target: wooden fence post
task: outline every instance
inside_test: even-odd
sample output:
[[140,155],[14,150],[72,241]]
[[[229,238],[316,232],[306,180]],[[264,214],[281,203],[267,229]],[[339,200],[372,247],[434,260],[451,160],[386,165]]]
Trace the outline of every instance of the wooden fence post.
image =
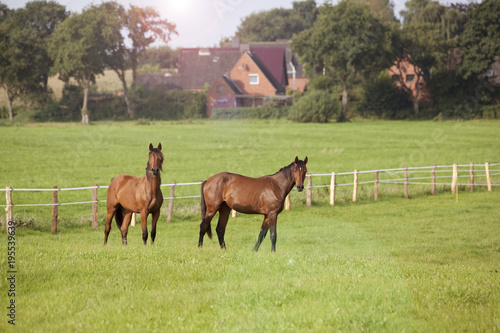
[[492,190],[491,177],[490,173],[489,164],[487,161],[485,164],[485,168],[487,183],[487,187],[489,192],[493,191]]
[[333,206],[335,202],[335,198],[336,182],[336,173],[334,172],[333,171],[331,176],[330,193],[330,205],[332,205]]
[[286,197],[285,199],[284,208],[286,210],[290,210],[290,192]]
[[98,196],[97,194],[98,184],[94,184],[91,186],[95,187],[92,189],[91,195],[92,207],[92,226],[96,231],[98,228]]
[[13,216],[12,192],[12,188],[10,187],[6,187],[6,206],[5,210],[6,214],[6,228],[8,234],[9,232],[9,222],[14,221]]
[[379,171],[375,171],[374,180],[374,200],[376,201],[378,200],[379,184]]
[[312,179],[311,174],[307,174],[306,177],[306,206],[310,207],[312,204]]
[[353,190],[352,199],[353,202],[356,202],[357,198],[358,179],[358,170],[354,170]]
[[469,188],[470,186],[470,192],[473,192],[474,190],[474,166],[472,162],[470,164],[470,183]]
[[435,168],[436,168],[435,164],[432,164],[431,179],[431,195],[435,195],[436,191],[436,177]]
[[408,192],[408,182],[407,167],[404,167],[404,197],[407,198],[409,197]]
[[175,183],[173,183],[171,184],[170,193],[170,199],[168,208],[167,213],[167,223],[170,223],[172,218],[174,202],[175,192]]
[[453,165],[453,170],[451,188],[451,192],[452,194],[456,194],[457,190],[458,176],[458,170],[457,165],[455,162]]
[[58,195],[57,185],[53,186],[54,191],[51,193],[53,193],[52,204],[53,204],[52,209],[52,221],[51,232],[54,234],[58,233],[57,232],[58,216]]

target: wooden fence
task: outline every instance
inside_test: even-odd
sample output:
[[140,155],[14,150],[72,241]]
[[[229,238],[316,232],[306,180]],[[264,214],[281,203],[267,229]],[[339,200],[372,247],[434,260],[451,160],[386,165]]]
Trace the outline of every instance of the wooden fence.
[[[393,169],[387,169],[364,171],[355,170],[351,172],[319,174],[306,174],[306,206],[312,206],[312,189],[317,188],[328,188],[330,205],[335,205],[338,189],[345,186],[352,187],[352,203],[358,200],[360,186],[373,186],[373,200],[379,200],[380,186],[384,184],[393,184],[402,185],[404,198],[409,198],[409,187],[414,185],[423,186],[429,186],[428,190],[431,195],[436,195],[436,186],[450,187],[452,193],[458,193],[459,186],[466,187],[472,192],[476,186],[485,186],[490,193],[495,185],[500,187],[500,183],[492,183],[492,176],[500,176],[500,170],[490,170],[491,167],[500,166],[500,163],[490,164],[475,164],[471,163],[462,165],[454,164],[450,166],[409,167]],[[89,187],[67,188],[59,188],[54,185],[52,189],[16,189],[9,187],[0,190],[6,192],[6,205],[1,205],[6,210],[6,221],[14,221],[13,208],[19,207],[52,206],[52,223],[51,230],[53,234],[57,233],[57,226],[59,217],[58,206],[67,205],[91,204],[92,210],[92,225],[93,229],[98,229],[98,204],[107,202],[104,200],[98,200],[98,189],[107,189],[108,186],[101,186],[94,184]],[[12,192],[35,192],[52,191],[52,202],[47,204],[14,204],[12,198]],[[174,206],[174,200],[193,198],[199,198],[201,195],[181,196],[175,196],[176,187],[185,186],[201,185],[200,181],[190,183],[180,183],[162,184],[161,187],[170,187],[170,196],[163,199],[169,200],[166,221],[171,223]],[[58,192],[65,191],[90,190],[91,190],[91,201],[69,202],[63,203],[59,202]],[[352,177],[353,181],[345,183],[338,182],[339,177]],[[312,177],[317,177],[323,184],[313,186]],[[288,195],[285,201],[285,209],[290,210],[290,198]],[[366,177],[371,174],[370,180],[360,180],[361,176]],[[130,224],[135,225],[135,213]],[[425,174],[418,177],[408,177],[410,175]],[[325,177],[329,177],[329,183],[322,181]],[[478,178],[484,178],[485,182],[477,182]],[[460,182],[460,178],[466,178],[466,182]],[[236,217],[236,213],[234,210],[231,216]]]

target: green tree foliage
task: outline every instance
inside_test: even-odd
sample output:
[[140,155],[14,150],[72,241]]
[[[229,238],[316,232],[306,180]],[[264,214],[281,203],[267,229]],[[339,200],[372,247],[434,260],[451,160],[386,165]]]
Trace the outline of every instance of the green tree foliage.
[[309,122],[326,123],[333,117],[339,113],[339,103],[333,94],[326,90],[313,90],[308,92],[297,101],[291,108],[289,112],[289,118],[294,121],[299,122]]
[[456,46],[458,37],[463,29],[466,19],[460,9],[454,6],[446,7],[436,1],[426,0],[411,0],[405,3],[407,9],[401,12],[403,19],[403,26],[399,43],[395,43],[398,55],[396,64],[401,70],[401,62],[406,61],[415,67],[415,86],[413,90],[410,84],[404,80],[404,76],[399,76],[400,85],[412,101],[415,115],[419,114],[422,89],[423,85],[429,85],[437,74],[448,71],[450,52]]
[[16,97],[23,94],[29,94],[33,97],[41,96],[46,98],[49,70],[52,65],[52,61],[48,54],[46,43],[56,28],[67,16],[65,7],[51,1],[36,1],[27,3],[26,7],[13,11],[9,10],[5,5],[0,4],[0,47],[2,51],[0,57],[0,83],[7,93],[9,116],[12,122],[13,117],[12,104]]
[[383,20],[389,22],[396,22],[397,20],[394,14],[394,6],[391,0],[354,0],[353,1],[361,3],[367,4],[373,14],[379,17]]
[[486,0],[471,7],[467,13],[468,21],[465,26],[464,31],[460,38],[460,47],[463,52],[463,61],[461,65],[462,74],[466,78],[483,74],[489,69],[494,61],[499,61],[500,51],[500,0]]
[[95,76],[102,73],[108,63],[106,57],[116,52],[123,38],[120,33],[121,24],[120,18],[114,15],[115,3],[104,3],[98,6],[93,5],[83,10],[81,14],[74,14],[61,23],[52,36],[49,45],[49,52],[54,61],[53,73],[59,73],[61,79],[67,82],[70,78],[74,78],[83,86],[84,96],[81,112],[83,124],[89,124],[88,110],[87,106],[90,83],[95,81]]
[[179,60],[180,50],[178,49],[173,49],[168,46],[162,46],[158,47],[150,47],[145,50],[140,56],[138,60],[138,64],[139,68],[145,65],[150,65],[157,66],[163,69],[169,69],[176,68]]
[[377,117],[383,119],[404,119],[409,116],[408,109],[411,111],[411,105],[406,94],[394,86],[392,79],[385,70],[375,79],[368,80],[364,85],[363,94],[359,109],[362,116],[369,117]]
[[239,38],[243,42],[268,41],[274,41],[278,39],[290,39],[294,34],[298,33],[304,29],[304,19],[298,13],[291,9],[278,8],[267,11],[255,12],[243,19],[236,32],[235,37]]
[[293,38],[293,48],[308,67],[310,75],[323,71],[328,75],[332,76],[339,81],[342,87],[342,109],[338,121],[346,121],[349,91],[352,87],[357,76],[366,76],[374,71],[378,72],[383,68],[387,68],[394,58],[391,50],[392,36],[391,29],[378,18],[372,14],[366,5],[344,0],[333,6],[326,4],[321,7],[319,16],[313,26]]
[[303,29],[310,29],[316,20],[319,11],[318,10],[315,0],[306,0],[304,1],[299,1],[293,2],[293,9],[302,19]]

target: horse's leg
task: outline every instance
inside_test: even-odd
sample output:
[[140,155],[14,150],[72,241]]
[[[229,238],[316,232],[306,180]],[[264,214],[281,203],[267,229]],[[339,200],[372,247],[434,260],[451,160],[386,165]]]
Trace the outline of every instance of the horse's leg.
[[152,215],[152,221],[151,240],[151,245],[153,245],[155,240],[156,232],[157,221],[158,221],[160,213],[160,209],[159,209],[156,211],[151,213]]
[[219,210],[219,216],[218,223],[216,229],[221,249],[226,249],[224,238],[225,231],[231,209],[224,201]]
[[142,237],[144,245],[148,244],[147,243],[148,235],[147,224],[147,220],[148,212],[144,211],[141,211],[141,219],[142,233]]
[[258,238],[257,242],[254,247],[253,251],[258,251],[259,248],[267,233],[269,229],[269,221],[268,216],[265,216]]
[[105,244],[106,246],[111,227],[111,223],[114,216],[115,215],[116,207],[110,206],[108,206],[107,209],[107,213],[105,229],[104,234],[105,232],[104,246]]
[[122,243],[123,245],[127,245],[127,237],[129,225],[130,224],[133,212],[123,210],[123,222],[121,227],[120,228],[121,233],[122,237]]
[[205,233],[209,232],[209,236],[211,239],[211,231],[209,231],[210,226],[211,221],[215,214],[215,212],[213,213],[207,211],[207,213],[205,217],[203,217],[200,227],[199,242],[198,247],[202,247],[203,245],[203,240]]
[[277,232],[276,233],[277,216],[272,215],[269,219],[270,229],[271,248],[271,252],[275,252],[276,248]]

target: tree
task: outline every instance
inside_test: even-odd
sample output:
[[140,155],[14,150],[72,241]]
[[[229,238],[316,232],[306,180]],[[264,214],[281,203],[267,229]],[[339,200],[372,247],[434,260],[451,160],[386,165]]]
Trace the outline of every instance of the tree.
[[303,29],[310,29],[316,20],[318,13],[318,9],[315,0],[306,0],[304,1],[297,1],[293,2],[293,9],[302,19]]
[[52,36],[49,43],[49,53],[54,61],[53,73],[59,73],[61,79],[67,82],[70,78],[74,78],[83,86],[84,96],[81,112],[82,118],[82,126],[89,123],[88,111],[87,106],[90,83],[95,82],[95,76],[102,73],[106,66],[106,56],[116,53],[122,39],[120,32],[121,24],[118,16],[114,15],[109,9],[115,5],[108,3],[104,3],[99,6],[92,5],[83,10],[81,14],[74,14],[61,23]]
[[25,94],[41,96],[47,96],[49,71],[52,64],[46,47],[47,41],[58,25],[68,16],[65,7],[51,1],[38,1],[27,3],[26,7],[10,12],[4,4],[0,10],[0,48],[3,52],[0,56],[0,82],[7,94],[9,117],[13,121],[13,102],[16,97]]
[[391,30],[382,20],[372,14],[366,5],[343,0],[333,7],[325,3],[320,9],[320,13],[314,25],[293,38],[292,45],[294,49],[308,68],[309,72],[313,75],[319,72],[334,76],[340,83],[342,87],[342,106],[339,121],[345,121],[347,117],[347,111],[349,92],[357,75],[367,75],[372,72],[387,68],[394,59],[391,52]]
[[448,63],[450,51],[456,46],[458,37],[463,29],[465,18],[458,8],[441,6],[437,1],[425,0],[411,0],[406,3],[407,11],[400,11],[404,19],[400,43],[396,44],[398,56],[396,67],[401,68],[401,62],[407,61],[415,67],[415,87],[413,91],[409,85],[400,74],[399,79],[400,86],[408,95],[412,102],[415,116],[419,113],[419,101],[421,97],[421,86],[425,82],[430,83],[432,76],[440,72],[448,72]]
[[473,6],[467,11],[468,21],[465,25],[464,31],[460,38],[459,46],[463,52],[463,61],[461,65],[461,71],[464,77],[467,78],[483,74],[488,70],[495,61],[500,61],[499,57],[500,53],[500,22],[498,19],[500,16],[500,0],[486,0]]
[[124,96],[127,106],[127,110],[131,119],[135,116],[134,108],[129,101],[127,84],[125,78],[125,70],[130,67],[132,71],[132,81],[130,93],[133,101],[135,98],[135,88],[138,63],[140,57],[151,44],[159,40],[165,43],[169,42],[172,34],[178,34],[176,30],[176,25],[165,19],[161,19],[159,14],[154,8],[150,7],[141,8],[136,6],[131,5],[127,12],[123,15],[118,7],[119,14],[123,16],[122,25],[128,32],[128,37],[131,42],[131,47],[127,47],[122,43],[116,55],[108,64],[118,75],[122,83],[124,90]]
[[277,8],[267,11],[256,12],[244,18],[238,27],[235,36],[243,42],[270,41],[275,41],[278,39],[291,39],[293,35],[304,30],[304,20],[299,13],[291,9]]
[[394,44],[398,56],[395,62],[396,67],[402,71],[402,62],[409,62],[415,69],[415,77],[412,83],[414,83],[414,90],[412,90],[410,82],[404,80],[402,75],[398,76],[400,86],[407,94],[412,102],[413,106],[414,114],[418,116],[420,108],[419,103],[422,91],[421,87],[426,81],[430,81],[433,68],[446,64],[447,60],[447,54],[446,41],[440,37],[439,32],[433,24],[427,23],[419,23],[421,24],[404,25],[399,42]]

